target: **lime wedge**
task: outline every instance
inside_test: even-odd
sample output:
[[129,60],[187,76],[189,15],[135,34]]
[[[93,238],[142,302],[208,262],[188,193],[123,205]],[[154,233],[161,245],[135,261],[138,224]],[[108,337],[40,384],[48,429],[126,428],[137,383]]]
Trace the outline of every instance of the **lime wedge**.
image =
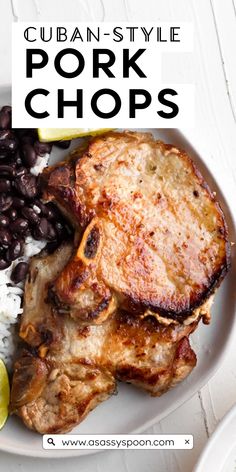
[[39,128],[38,131],[39,140],[42,142],[49,142],[54,141],[69,140],[90,135],[92,136],[96,136],[97,135],[102,134],[110,130],[110,128],[99,129],[89,128],[83,128],[73,129],[65,128],[67,129],[45,128]]
[[8,414],[8,408],[10,396],[10,391],[8,375],[6,367],[3,361],[0,358],[0,428],[1,430],[7,420]]

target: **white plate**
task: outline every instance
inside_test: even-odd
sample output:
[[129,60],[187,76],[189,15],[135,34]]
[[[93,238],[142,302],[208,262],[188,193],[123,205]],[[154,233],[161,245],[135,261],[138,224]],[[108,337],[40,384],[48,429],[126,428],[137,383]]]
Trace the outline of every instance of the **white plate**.
[[193,472],[217,471],[218,472],[235,472],[236,468],[236,404],[225,416],[221,421],[205,447],[195,467]]
[[[234,284],[236,269],[234,265],[217,294],[212,312],[212,322],[210,326],[200,325],[197,331],[191,338],[191,343],[197,355],[198,363],[192,374],[183,382],[175,388],[159,398],[152,398],[145,393],[125,384],[119,384],[119,394],[111,398],[96,408],[73,432],[77,434],[105,434],[134,433],[143,431],[169,414],[192,396],[207,382],[217,369],[233,335],[235,324],[235,309]],[[0,433],[0,449],[8,452],[37,457],[68,457],[89,454],[89,451],[46,451],[42,449],[42,439],[40,435],[30,431],[15,417],[11,417]],[[216,191],[225,213],[229,227],[230,238],[235,240],[235,228],[231,214],[220,189],[210,172],[205,165],[197,152],[183,135],[177,130],[158,130],[154,129],[144,131],[152,131],[155,137],[183,148],[190,154],[211,186]],[[10,103],[10,88],[1,88],[0,93],[0,104]],[[66,152],[57,153],[56,160]]]

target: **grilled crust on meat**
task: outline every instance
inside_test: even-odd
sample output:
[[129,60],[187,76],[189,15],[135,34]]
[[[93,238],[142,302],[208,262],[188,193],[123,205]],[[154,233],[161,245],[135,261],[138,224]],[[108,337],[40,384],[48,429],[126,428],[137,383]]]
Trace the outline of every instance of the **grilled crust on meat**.
[[[139,354],[140,345],[136,346],[137,352],[129,346],[119,337],[119,343],[124,353],[117,348],[111,361],[107,358],[105,351],[100,364],[97,359],[75,357],[66,360],[52,357],[49,353],[44,360],[29,351],[24,351],[15,366],[12,385],[10,411],[18,415],[27,427],[43,434],[68,432],[81,422],[91,410],[115,392],[116,388],[116,379],[130,383],[149,392],[153,396],[159,396],[185,379],[196,365],[196,356],[189,343],[189,338],[184,336],[180,340],[165,346],[153,346],[153,357],[163,355],[163,359],[152,361],[145,353]],[[77,339],[79,357],[79,342],[83,343],[83,337]],[[129,356],[130,347],[134,352]],[[90,343],[89,336],[86,342]],[[115,354],[118,358],[116,363]]]
[[[116,386],[114,378],[110,372],[99,368],[99,367],[70,362],[68,365],[62,362],[57,362],[52,359],[41,359],[33,355],[28,351],[24,351],[15,366],[12,386],[10,410],[20,416],[27,427],[36,431],[42,434],[59,433],[64,433],[69,431],[83,420],[89,412],[95,408],[99,403],[107,399],[114,391]],[[38,374],[38,370],[47,372],[47,376],[43,375],[38,378],[36,387],[34,380]],[[25,368],[29,369],[30,375]]]
[[227,229],[222,211],[213,194],[189,156],[177,148],[155,140],[150,134],[129,132],[110,132],[89,142],[87,149],[75,151],[70,162],[46,170],[44,176],[45,198],[54,200],[66,213],[83,234],[79,247],[52,287],[54,298],[61,311],[70,312],[72,317],[84,319],[91,323],[101,323],[118,308],[140,315],[148,313],[181,322],[202,306],[222,280],[229,266],[229,247]]
[[54,199],[76,228],[76,242],[80,245],[74,249],[72,243],[66,243],[49,256],[45,253],[32,259],[25,287],[24,309],[19,333],[25,344],[14,368],[11,395],[10,411],[21,417],[26,426],[41,433],[61,433],[69,431],[83,420],[92,409],[115,392],[117,380],[124,381],[143,389],[153,396],[159,396],[185,378],[196,364],[196,356],[189,343],[189,336],[196,328],[201,316],[208,317],[213,293],[229,267],[229,249],[227,229],[221,209],[207,185],[191,160],[184,152],[154,139],[151,135],[131,132],[119,133],[112,132],[92,140],[76,151],[69,162],[49,169],[44,173],[45,199]]
[[60,246],[55,253],[46,256],[44,252],[37,256],[32,258],[29,269],[26,281],[24,295],[24,311],[21,320],[19,332],[19,336],[32,347],[37,347],[41,346],[41,350],[46,349],[47,345],[57,344],[62,335],[62,329],[64,322],[62,317],[58,316],[58,312],[52,309],[48,295],[50,284],[54,278],[58,277],[60,273],[68,262],[73,252],[73,247],[71,241]]
[[116,388],[116,379],[131,383],[145,390],[154,396],[159,396],[185,378],[196,364],[196,357],[189,343],[189,336],[196,328],[197,322],[187,325],[161,325],[155,318],[148,316],[144,319],[123,311],[114,312],[102,325],[86,325],[82,321],[73,319],[68,315],[61,316],[47,297],[48,286],[70,255],[71,245],[67,243],[51,255],[33,257],[25,288],[25,299],[31,303],[24,304],[24,312],[21,320],[20,335],[28,345],[22,350],[22,354],[15,364],[12,385],[10,410],[22,418],[26,426],[37,431],[41,434],[67,432],[82,421],[93,408],[112,394]]

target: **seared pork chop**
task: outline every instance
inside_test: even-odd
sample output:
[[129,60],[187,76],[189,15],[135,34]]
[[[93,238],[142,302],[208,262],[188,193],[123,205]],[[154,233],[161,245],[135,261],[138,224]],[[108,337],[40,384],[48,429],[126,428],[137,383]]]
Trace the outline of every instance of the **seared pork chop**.
[[123,311],[114,312],[102,325],[86,325],[80,320],[74,320],[68,315],[61,315],[48,298],[48,287],[67,262],[72,250],[71,245],[66,244],[51,255],[33,257],[25,287],[24,312],[21,319],[20,335],[29,346],[24,348],[14,368],[11,397],[11,411],[19,415],[28,427],[42,433],[56,433],[69,431],[75,426],[99,403],[104,400],[116,390],[116,379],[131,383],[146,390],[154,396],[160,395],[186,377],[196,364],[196,357],[189,343],[188,336],[198,326],[196,322],[187,326],[175,325],[164,326],[152,317],[141,318]]
[[69,312],[72,317],[86,320],[90,323],[101,323],[118,308],[141,316],[154,315],[161,321],[166,320],[181,322],[191,315],[200,315],[206,310],[205,303],[223,278],[229,266],[229,248],[226,225],[222,211],[213,194],[194,164],[187,154],[174,147],[155,140],[150,134],[129,132],[111,132],[90,140],[86,150],[80,148],[75,151],[70,161],[46,170],[44,174],[45,198],[56,202],[71,219],[82,237],[78,248],[64,270],[56,279],[52,287],[54,299],[61,311]]

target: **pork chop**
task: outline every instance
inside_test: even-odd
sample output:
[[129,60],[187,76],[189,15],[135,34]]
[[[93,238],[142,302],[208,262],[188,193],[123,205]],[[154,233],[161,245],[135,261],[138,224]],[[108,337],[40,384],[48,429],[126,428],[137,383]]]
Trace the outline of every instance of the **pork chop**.
[[197,322],[187,325],[162,325],[153,317],[142,318],[120,310],[112,314],[102,325],[87,325],[81,320],[75,320],[67,314],[62,316],[48,298],[48,286],[63,268],[71,254],[72,246],[66,243],[53,254],[37,256],[32,259],[25,287],[24,312],[21,319],[20,335],[26,343],[21,355],[15,364],[12,385],[10,410],[22,418],[26,426],[43,434],[65,432],[69,431],[80,422],[95,406],[115,392],[117,380],[128,382],[147,391],[154,396],[159,396],[185,378],[196,364],[196,357],[190,346],[188,336],[197,327]]
[[70,161],[46,170],[44,174],[45,199],[54,200],[73,222],[79,233],[80,245],[65,268],[52,285],[51,289],[54,300],[61,312],[69,312],[72,317],[84,319],[89,323],[101,323],[118,308],[140,316],[153,315],[161,321],[175,321],[181,323],[189,317],[201,315],[206,309],[205,304],[226,273],[229,266],[229,246],[227,229],[223,213],[213,194],[189,156],[178,148],[154,140],[151,134],[128,132],[111,132],[93,139],[88,143],[87,148],[79,148],[74,152]]

